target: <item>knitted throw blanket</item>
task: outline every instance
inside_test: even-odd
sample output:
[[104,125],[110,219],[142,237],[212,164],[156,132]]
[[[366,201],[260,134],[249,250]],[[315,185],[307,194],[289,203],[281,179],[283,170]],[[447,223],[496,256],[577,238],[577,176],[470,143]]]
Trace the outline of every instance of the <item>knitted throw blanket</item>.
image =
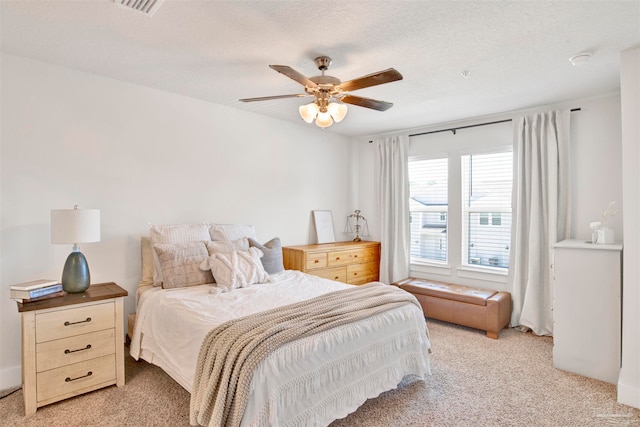
[[333,292],[307,300],[226,322],[210,331],[202,343],[198,358],[190,402],[190,425],[227,426],[239,426],[247,403],[250,383],[255,368],[270,352],[287,343],[351,322],[367,318],[405,304],[413,304],[420,307],[415,297],[401,289],[374,281],[366,285]]

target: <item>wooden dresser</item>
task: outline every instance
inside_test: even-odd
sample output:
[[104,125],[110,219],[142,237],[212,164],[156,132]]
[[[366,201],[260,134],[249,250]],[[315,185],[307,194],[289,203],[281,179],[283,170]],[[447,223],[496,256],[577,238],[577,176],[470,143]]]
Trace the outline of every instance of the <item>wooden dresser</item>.
[[123,298],[128,292],[114,283],[91,285],[84,293],[72,294],[26,303],[17,303],[22,319],[22,377],[26,416],[35,413],[36,408],[64,399],[114,384],[124,386],[124,355]]
[[380,242],[363,241],[359,242],[348,241],[342,242],[283,247],[283,259],[285,269],[299,270],[317,276],[351,284],[359,285],[379,280]]

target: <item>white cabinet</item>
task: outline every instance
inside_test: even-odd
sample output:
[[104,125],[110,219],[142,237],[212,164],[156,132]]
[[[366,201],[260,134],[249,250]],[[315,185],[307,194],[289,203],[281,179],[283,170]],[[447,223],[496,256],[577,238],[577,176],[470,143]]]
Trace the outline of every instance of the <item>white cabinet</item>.
[[618,380],[621,352],[621,278],[622,244],[593,244],[578,240],[564,240],[554,245],[554,271],[553,294],[554,341],[553,358],[554,367],[610,383],[616,384]]

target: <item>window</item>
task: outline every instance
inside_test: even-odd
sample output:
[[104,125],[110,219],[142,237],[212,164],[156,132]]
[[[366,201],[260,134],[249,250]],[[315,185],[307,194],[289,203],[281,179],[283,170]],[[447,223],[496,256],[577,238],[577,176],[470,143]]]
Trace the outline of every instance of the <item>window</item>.
[[447,231],[448,211],[448,159],[444,158],[432,159],[413,160],[409,162],[410,202],[411,243],[410,254],[412,263],[421,261],[446,263],[448,243]]
[[509,254],[511,234],[512,152],[496,152],[498,153],[466,155],[461,156],[462,170],[463,218],[462,217],[463,237],[462,248],[463,252],[462,265],[484,266],[507,269],[509,265]]

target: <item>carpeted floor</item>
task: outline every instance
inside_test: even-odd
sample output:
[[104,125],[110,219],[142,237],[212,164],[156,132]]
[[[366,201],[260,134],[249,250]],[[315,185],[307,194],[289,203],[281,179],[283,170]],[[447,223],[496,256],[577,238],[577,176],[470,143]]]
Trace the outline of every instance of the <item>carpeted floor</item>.
[[[405,379],[398,388],[366,402],[355,412],[344,419],[335,421],[330,427],[360,426],[365,427],[402,426],[640,426],[640,410],[616,404],[616,386],[554,369],[552,365],[552,338],[521,333],[511,329],[503,331],[499,340],[488,339],[482,332],[436,321],[428,321],[433,349],[431,357],[432,375],[424,381]],[[16,426],[189,426],[189,394],[158,368],[143,361],[137,362],[126,356],[126,384],[121,389],[113,386],[41,408],[32,417],[24,417],[23,395],[20,390],[0,400],[0,425]]]

